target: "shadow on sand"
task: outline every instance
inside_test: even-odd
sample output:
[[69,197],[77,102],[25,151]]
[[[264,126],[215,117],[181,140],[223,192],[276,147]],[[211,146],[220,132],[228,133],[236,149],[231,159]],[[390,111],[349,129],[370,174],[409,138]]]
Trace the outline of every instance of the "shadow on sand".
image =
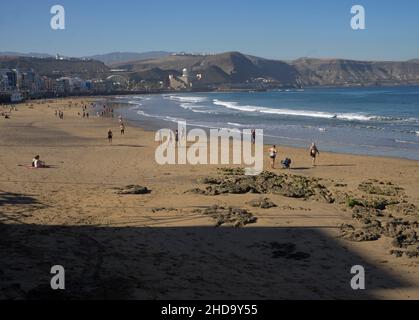
[[[14,193],[6,192],[0,190],[0,207],[6,205],[22,205],[39,204],[38,200],[30,195],[26,195]],[[1,216],[1,211],[0,214]]]
[[[348,250],[339,240],[329,236],[321,229],[297,228],[273,228],[257,227],[237,229],[233,228],[193,227],[161,228],[132,227],[62,226],[21,225],[16,224],[0,224],[0,299],[370,299],[375,298],[374,290],[407,287],[407,283],[361,256]],[[52,291],[50,287],[50,270],[53,265],[63,265],[66,271],[66,291]],[[365,266],[367,290],[355,291],[350,288],[350,270],[353,265]]]

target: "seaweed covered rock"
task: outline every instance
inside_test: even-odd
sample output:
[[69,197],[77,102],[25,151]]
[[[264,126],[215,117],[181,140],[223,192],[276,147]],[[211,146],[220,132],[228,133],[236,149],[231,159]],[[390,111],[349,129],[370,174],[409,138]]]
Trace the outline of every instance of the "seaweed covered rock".
[[362,199],[350,197],[347,200],[347,206],[351,208],[353,208],[357,206],[362,207],[379,210],[384,210],[388,207],[386,206],[394,205],[399,203],[399,201],[395,199],[387,199],[380,197],[360,198]]
[[416,258],[419,256],[418,251],[419,238],[416,230],[419,226],[419,222],[415,221],[408,221],[401,219],[393,219],[383,222],[370,216],[370,218],[357,219],[358,228],[350,224],[343,224],[340,228],[343,239],[344,238],[351,241],[372,241],[377,240],[381,237],[384,236],[392,238],[392,244],[396,249],[391,250],[390,253],[398,257],[405,255],[410,258]]
[[373,220],[378,217],[382,217],[384,216],[381,210],[377,209],[360,206],[357,205],[352,209],[353,213],[352,217],[357,220],[361,221],[365,224],[369,224]]
[[405,202],[400,203],[387,206],[387,209],[391,212],[396,214],[405,215],[410,215],[415,216],[413,215],[419,216],[419,209],[413,204]]
[[416,246],[416,247],[409,249],[405,251],[405,255],[409,258],[419,258],[419,246]]
[[247,204],[253,207],[265,209],[273,208],[278,206],[274,203],[268,198],[257,198],[259,199],[255,199],[248,202]]
[[411,229],[411,223],[402,219],[391,219],[384,224],[383,232],[385,236],[390,237],[395,237],[404,232],[407,230]]
[[245,169],[241,168],[218,168],[218,171],[223,174],[226,175],[244,175],[245,173]]
[[[208,178],[199,180],[209,185],[203,190],[201,189],[202,194],[212,195],[227,194],[243,194],[247,193],[268,194],[278,194],[288,197],[304,199],[310,199],[330,203],[334,202],[332,195],[326,187],[319,183],[319,179],[295,175],[281,174],[277,174],[265,171],[256,176],[236,175],[228,175],[218,178]],[[196,189],[193,193],[199,193]],[[187,192],[193,192],[191,190]]]
[[413,229],[409,229],[400,233],[396,236],[394,238],[392,243],[395,247],[402,248],[406,248],[412,245],[414,245],[418,243],[418,238],[416,233]]
[[122,195],[132,195],[147,194],[151,192],[148,188],[143,186],[137,185],[130,185],[120,188],[114,188],[117,190],[116,193]]
[[393,196],[397,196],[402,194],[404,189],[394,185],[390,182],[384,182],[376,180],[367,180],[369,181],[362,182],[358,187],[358,189],[366,193],[374,195]]
[[381,238],[381,227],[379,223],[376,223],[369,226],[365,225],[359,228],[355,228],[353,225],[347,224],[343,224],[340,228],[343,238],[352,241],[360,242],[367,241],[375,241]]
[[244,209],[214,205],[214,206],[202,210],[200,209],[194,211],[194,212],[210,216],[216,220],[216,226],[218,227],[225,224],[234,226],[235,227],[242,227],[248,224],[257,223],[257,218],[253,214]]

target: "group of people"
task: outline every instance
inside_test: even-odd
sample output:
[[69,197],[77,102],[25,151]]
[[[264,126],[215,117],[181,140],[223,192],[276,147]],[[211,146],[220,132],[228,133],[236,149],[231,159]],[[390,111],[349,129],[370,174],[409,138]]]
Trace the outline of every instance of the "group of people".
[[[125,135],[125,125],[122,116],[119,116],[119,121],[120,133],[121,135]],[[107,138],[109,143],[112,144],[113,137],[113,133],[111,129],[108,130]]]
[[[82,117],[84,120],[84,118],[89,119],[90,115],[90,113],[89,113],[87,105],[83,105],[85,106],[82,106],[82,108],[81,112],[78,112],[78,116]],[[89,106],[92,108],[94,107],[93,103]]]
[[[169,145],[174,143],[176,147],[182,145],[181,142],[182,140],[184,145],[185,144],[186,134],[185,128],[182,128],[181,132],[178,131],[180,130],[175,130],[174,134],[171,130],[169,133],[168,140]],[[157,132],[157,136],[156,140],[158,144],[164,143],[163,142],[163,140],[161,131],[160,130]]]
[[101,113],[102,118],[103,117],[107,117],[114,118],[114,109],[110,107],[108,107],[105,105],[103,105]]
[[64,117],[64,112],[60,110],[55,110],[55,116],[59,118],[59,119],[63,119]]
[[0,114],[0,115],[6,119],[10,119],[10,117],[12,113],[12,111],[17,111],[17,110],[16,106],[11,105],[9,106],[5,105],[4,104],[3,109]]
[[[309,154],[312,160],[312,166],[315,167],[316,165],[316,159],[317,157],[320,153],[315,143],[313,142],[310,147],[309,150]],[[275,144],[269,150],[269,157],[271,160],[271,168],[275,170],[276,157],[277,159],[278,152]],[[292,161],[291,159],[287,157],[283,160],[281,160],[281,164],[283,169],[290,169]]]

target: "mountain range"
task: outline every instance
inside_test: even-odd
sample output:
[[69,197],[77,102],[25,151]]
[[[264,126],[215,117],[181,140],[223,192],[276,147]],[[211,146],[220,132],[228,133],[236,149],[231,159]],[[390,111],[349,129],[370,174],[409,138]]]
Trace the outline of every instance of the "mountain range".
[[162,58],[115,64],[114,66],[123,69],[140,77],[146,78],[150,75],[171,74],[179,74],[183,68],[187,68],[191,74],[202,74],[204,82],[210,84],[233,83],[242,83],[261,78],[278,83],[283,86],[343,86],[366,85],[386,85],[419,84],[419,58],[403,62],[379,61],[359,61],[344,59],[324,59],[302,58],[289,62],[267,59],[243,54],[239,52],[228,52],[214,55],[171,55]]
[[407,61],[360,61],[344,59],[325,59],[303,58],[288,62],[257,57],[236,52],[231,52],[209,55],[173,54],[166,52],[158,51],[156,52],[138,53],[118,52],[81,59],[59,60],[52,58],[37,58],[38,54],[28,54],[29,56],[2,57],[0,52],[0,68],[33,68],[42,75],[53,76],[61,75],[100,76],[111,74],[111,69],[120,69],[124,75],[133,80],[161,81],[166,80],[169,74],[180,75],[183,69],[187,68],[191,76],[198,74],[202,75],[201,85],[236,84],[254,82],[265,80],[278,86],[337,86],[402,85],[419,84],[419,59],[414,59]]
[[[82,59],[88,59],[97,60],[109,65],[117,63],[132,61],[136,61],[146,59],[151,59],[163,57],[167,56],[171,54],[171,52],[161,51],[151,51],[142,53],[132,52],[114,52],[110,53],[87,56],[79,57]],[[0,56],[30,57],[35,58],[52,58],[56,56],[54,55],[43,53],[26,53],[6,51],[4,52],[0,52]]]

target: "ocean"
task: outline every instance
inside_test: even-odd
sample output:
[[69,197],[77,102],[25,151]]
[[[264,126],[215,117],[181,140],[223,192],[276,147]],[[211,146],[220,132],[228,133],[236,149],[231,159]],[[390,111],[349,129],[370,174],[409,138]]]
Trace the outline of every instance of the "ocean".
[[175,128],[177,120],[186,120],[188,127],[227,128],[232,130],[253,129],[264,129],[264,143],[301,147],[308,147],[311,142],[315,141],[320,150],[345,153],[397,157],[419,160],[419,87],[386,87],[382,88],[315,88],[296,90],[280,90],[264,92],[200,93],[179,93],[156,95],[126,96],[116,97],[117,102],[127,106],[118,109],[118,113],[131,122],[154,129],[167,128]]

